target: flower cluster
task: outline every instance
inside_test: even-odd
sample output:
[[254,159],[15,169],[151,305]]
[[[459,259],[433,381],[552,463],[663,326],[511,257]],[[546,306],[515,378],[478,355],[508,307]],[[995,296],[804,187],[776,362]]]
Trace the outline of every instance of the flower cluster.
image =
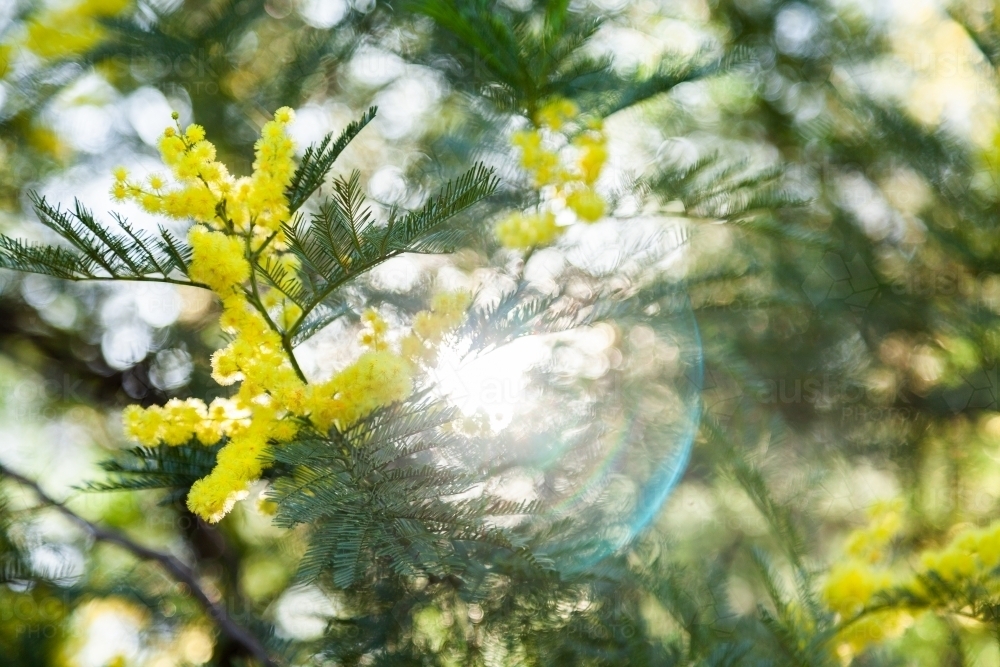
[[246,427],[251,413],[247,410],[240,410],[235,401],[218,397],[208,406],[198,399],[171,399],[163,406],[153,406],[144,409],[137,405],[127,406],[124,415],[127,436],[141,443],[152,444],[160,443],[175,446],[189,442],[193,436],[204,445],[212,445]]
[[411,333],[402,340],[401,347],[403,355],[417,363],[422,362],[428,364],[434,361],[438,347],[446,335],[463,323],[470,300],[469,294],[464,292],[441,292],[434,296],[431,303],[431,309],[417,314],[414,319]]
[[901,511],[897,503],[878,503],[868,510],[869,524],[851,533],[846,544],[846,559],[832,567],[823,590],[823,596],[831,610],[847,619],[861,612],[877,592],[889,588],[893,582],[886,566],[889,560],[888,547],[901,531]]
[[869,524],[853,532],[848,538],[845,551],[847,558],[831,568],[821,594],[829,608],[843,620],[851,622],[838,634],[838,652],[847,661],[872,643],[900,634],[911,621],[910,615],[904,610],[892,609],[882,610],[859,617],[879,594],[890,590],[898,582],[889,568],[889,547],[902,531],[902,508],[898,502],[879,502],[868,509]]
[[846,551],[849,557],[873,565],[886,562],[888,558],[887,548],[900,533],[903,527],[902,516],[902,506],[897,500],[876,502],[868,509],[867,513],[869,524],[851,533],[846,544]]
[[1000,582],[996,570],[1000,565],[1000,521],[982,529],[967,529],[956,534],[952,540],[941,549],[924,551],[921,555],[917,578],[910,586],[914,592],[932,602],[939,593],[922,583],[930,580],[939,581],[952,588],[962,588],[969,585],[982,584],[995,593],[1000,591]]
[[873,568],[860,560],[849,560],[831,567],[824,590],[824,598],[831,610],[845,618],[849,618],[859,614],[872,599],[876,592],[887,589],[892,581],[887,572]]
[[[993,596],[1000,594],[1000,521],[984,528],[970,528],[958,532],[943,546],[922,551],[912,560],[919,564],[914,567],[904,565],[894,569],[888,547],[902,535],[902,511],[899,503],[878,503],[869,512],[870,524],[850,534],[846,547],[847,559],[831,568],[822,591],[827,606],[847,623],[838,635],[841,656],[852,656],[870,644],[900,634],[913,619],[912,614],[919,610],[946,611],[967,607],[971,595],[987,594]],[[905,605],[891,602],[905,599]]]
[[[499,222],[496,228],[497,237],[505,247],[527,249],[553,242],[566,228],[556,224],[556,214],[568,210],[577,221],[594,222],[604,217],[607,202],[593,187],[607,159],[606,139],[600,119],[583,121],[575,104],[567,99],[556,99],[540,109],[533,118],[533,128],[514,133],[511,142],[519,150],[521,166],[529,173],[543,200],[535,212],[512,212]],[[564,132],[568,126],[578,130],[571,140],[567,140]]]
[[119,199],[133,199],[148,211],[196,221],[187,234],[192,251],[188,274],[191,280],[212,290],[222,303],[221,327],[232,339],[212,356],[213,379],[222,386],[241,384],[233,397],[217,399],[208,405],[198,399],[172,400],[162,407],[130,407],[123,413],[127,435],[144,445],[178,445],[195,440],[209,446],[223,441],[214,470],[193,485],[187,498],[190,510],[214,523],[227,514],[267,466],[271,446],[292,440],[306,423],[320,430],[345,429],[377,408],[406,398],[412,391],[414,374],[433,357],[434,346],[463,321],[468,297],[444,293],[435,297],[430,310],[416,315],[411,332],[401,339],[398,352],[387,340],[387,323],[374,311],[365,312],[361,344],[367,349],[357,360],[324,382],[309,383],[297,366],[289,339],[303,312],[280,291],[257,284],[253,266],[265,261],[282,263],[291,275],[298,266],[286,245],[281,226],[290,216],[285,191],[294,174],[293,147],[285,128],[294,119],[291,109],[283,108],[262,129],[252,176],[235,179],[215,157],[215,147],[205,139],[202,127],[167,128],[159,146],[176,182],[171,186],[163,176],[152,176],[143,183],[132,180],[124,169],[116,170],[113,194]]
[[[117,169],[113,195],[119,199],[132,198],[151,213],[163,213],[172,217],[207,223],[210,228],[248,235],[255,251],[269,242],[274,235],[280,236],[280,224],[288,220],[288,204],[284,192],[294,173],[294,146],[285,129],[294,116],[291,109],[283,108],[277,111],[273,120],[264,125],[260,139],[255,144],[254,170],[251,176],[236,178],[230,175],[225,165],[216,160],[216,147],[205,139],[204,129],[198,125],[189,125],[184,132],[168,127],[159,143],[161,154],[177,181],[178,187],[166,190],[166,180],[160,175],[152,175],[145,184],[129,181],[127,171]],[[272,249],[280,249],[280,240]]]
[[412,377],[418,369],[434,362],[437,348],[444,338],[464,321],[470,295],[463,292],[442,292],[433,297],[430,310],[416,313],[410,332],[400,340],[398,353],[393,351],[386,340],[387,324],[375,311],[368,310],[363,317],[366,326],[360,335],[360,342],[368,349],[359,359],[326,382],[316,386],[310,398],[309,413],[312,423],[323,430],[332,426],[340,428],[347,427],[376,408],[405,398],[412,392]]

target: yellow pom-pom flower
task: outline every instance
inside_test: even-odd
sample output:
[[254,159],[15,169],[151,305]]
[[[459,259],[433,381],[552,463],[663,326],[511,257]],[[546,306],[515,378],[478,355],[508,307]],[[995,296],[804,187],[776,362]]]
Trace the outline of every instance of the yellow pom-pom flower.
[[536,124],[540,126],[549,128],[555,131],[559,131],[567,121],[573,120],[579,113],[579,109],[576,104],[569,100],[562,98],[556,98],[538,110],[535,115],[534,119]]
[[210,231],[201,226],[191,227],[189,238],[192,250],[192,260],[189,273],[192,280],[203,283],[217,293],[222,294],[231,293],[249,279],[250,267],[244,255],[244,244],[236,237],[219,232]]
[[[213,471],[193,485],[187,499],[189,509],[209,522],[220,521],[269,465],[271,448],[292,440],[307,421],[318,429],[347,428],[380,407],[406,399],[411,393],[418,364],[432,358],[434,347],[463,321],[470,297],[462,293],[436,294],[429,310],[416,315],[411,332],[401,337],[398,351],[390,345],[389,324],[373,309],[362,314],[364,353],[326,381],[308,385],[296,364],[286,337],[303,316],[302,308],[280,291],[252,281],[253,262],[283,270],[293,285],[300,261],[288,251],[280,229],[290,218],[285,192],[294,174],[294,147],[285,130],[295,113],[284,107],[261,129],[251,176],[234,179],[216,157],[216,151],[199,125],[190,125],[181,133],[169,127],[160,139],[161,155],[177,184],[171,187],[162,176],[151,176],[145,186],[129,182],[125,170],[115,170],[114,195],[136,201],[147,210],[194,222],[187,234],[192,253],[187,276],[215,292],[222,304],[220,327],[232,340],[212,356],[212,378],[222,386],[239,385],[232,397],[215,399],[209,406],[196,399],[172,399],[163,406],[127,408],[122,415],[126,436],[144,445],[179,445],[196,441],[208,446],[222,443]],[[420,355],[408,355],[418,347]]]
[[888,587],[892,582],[886,573],[877,571],[861,561],[852,560],[832,566],[822,591],[825,600],[830,608],[844,617],[850,617],[860,612],[871,600],[875,593]]

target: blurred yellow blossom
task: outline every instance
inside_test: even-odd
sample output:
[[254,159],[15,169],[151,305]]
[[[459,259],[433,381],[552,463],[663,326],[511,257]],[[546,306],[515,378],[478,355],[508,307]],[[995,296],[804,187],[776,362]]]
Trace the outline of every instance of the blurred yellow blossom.
[[505,247],[517,249],[528,249],[533,247],[546,245],[550,243],[561,234],[562,229],[557,226],[555,216],[552,212],[530,213],[515,212],[510,214],[497,225],[496,230],[497,237]]
[[877,591],[889,585],[890,581],[887,574],[876,570],[866,563],[858,560],[850,560],[834,565],[830,570],[822,594],[830,609],[844,616],[852,616],[862,611]]
[[837,651],[846,665],[858,653],[862,651],[869,645],[883,639],[901,634],[910,621],[908,611],[900,609],[879,609],[873,612],[866,610],[877,593],[890,590],[894,582],[888,571],[854,559],[835,564],[830,570],[822,590],[822,596],[828,607],[840,616],[840,621],[845,624],[836,636]]
[[566,205],[582,220],[586,222],[593,222],[603,217],[605,212],[606,204],[605,200],[590,187],[582,187],[571,190],[566,197]]
[[51,128],[33,123],[27,133],[27,138],[28,142],[33,148],[41,153],[45,154],[58,161],[63,161],[70,155],[71,151],[70,147],[60,139],[59,135]]
[[900,532],[902,528],[902,504],[898,501],[882,501],[874,504],[866,513],[871,522],[866,526],[853,532],[848,539],[846,550],[849,555],[873,563],[881,562],[886,556],[885,549],[889,544]]
[[31,16],[27,22],[23,45],[37,56],[47,60],[65,58],[84,53],[99,43],[106,35],[106,30],[102,24],[102,20],[119,15],[132,5],[131,0],[80,0],[67,4],[57,5]]
[[[946,543],[905,554],[894,563],[888,549],[895,541],[906,542],[902,538],[905,525],[902,501],[895,500],[876,503],[867,511],[869,523],[849,534],[845,548],[847,559],[831,566],[821,590],[822,597],[829,609],[840,616],[841,629],[837,633],[838,653],[846,664],[859,652],[872,643],[901,634],[914,619],[912,614],[921,611],[947,614],[968,611],[973,600],[985,595],[994,596],[1000,593],[1000,579],[996,570],[1000,565],[1000,522],[981,528],[968,528],[957,531]],[[874,604],[880,593],[884,596],[879,604]]]
[[536,125],[550,128],[557,131],[560,130],[565,123],[573,119],[579,114],[579,110],[576,104],[569,100],[561,98],[558,98],[541,107],[535,114],[534,119]]
[[568,145],[562,133],[571,122],[579,126],[579,108],[571,101],[557,97],[534,113],[532,128],[515,132],[511,137],[511,144],[520,151],[520,166],[529,174],[542,199],[536,213],[513,212],[501,219],[496,226],[497,239],[507,248],[528,249],[553,243],[566,228],[556,225],[555,212],[561,204],[581,221],[590,223],[601,219],[606,213],[606,200],[593,188],[607,160],[606,140],[600,120],[586,123]]

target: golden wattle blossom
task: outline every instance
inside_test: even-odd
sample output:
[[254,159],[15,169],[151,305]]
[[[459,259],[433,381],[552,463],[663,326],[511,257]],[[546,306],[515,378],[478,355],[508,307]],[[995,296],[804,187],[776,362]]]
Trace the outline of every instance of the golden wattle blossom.
[[285,192],[295,172],[294,146],[285,129],[295,116],[290,108],[281,108],[265,126],[256,144],[252,175],[236,178],[216,158],[216,149],[198,124],[183,129],[167,128],[160,141],[160,152],[174,179],[154,174],[143,183],[132,180],[124,169],[115,170],[114,197],[134,200],[148,211],[194,222],[187,234],[192,250],[189,278],[216,293],[223,307],[219,325],[232,341],[212,356],[213,380],[225,386],[240,384],[233,397],[216,399],[207,405],[199,399],[172,399],[163,406],[126,408],[124,419],[126,435],[144,445],[179,445],[194,441],[207,445],[223,444],[212,472],[192,485],[187,501],[190,510],[212,523],[220,520],[260,477],[269,461],[271,447],[292,440],[306,424],[322,431],[346,428],[377,409],[410,396],[415,374],[434,358],[436,345],[463,321],[470,297],[464,294],[438,294],[428,311],[418,313],[411,330],[394,346],[387,341],[387,324],[373,309],[366,312],[360,341],[365,351],[351,364],[324,381],[309,383],[297,367],[287,333],[296,329],[304,313],[279,289],[256,283],[253,264],[279,264],[293,277],[299,261],[288,249],[282,226],[291,217]]

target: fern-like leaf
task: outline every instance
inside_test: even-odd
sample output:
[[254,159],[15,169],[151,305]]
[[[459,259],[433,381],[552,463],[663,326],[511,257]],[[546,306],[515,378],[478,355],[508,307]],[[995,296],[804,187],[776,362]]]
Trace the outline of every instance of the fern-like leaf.
[[315,433],[275,450],[276,461],[292,467],[292,474],[277,479],[271,491],[279,506],[277,524],[287,526],[307,524],[313,528],[310,546],[300,565],[299,577],[309,581],[328,571],[339,588],[349,588],[364,579],[378,562],[400,575],[461,573],[470,562],[455,555],[481,544],[513,553],[515,549],[505,534],[494,525],[495,517],[523,515],[534,510],[532,504],[507,501],[484,494],[467,496],[481,478],[481,471],[453,465],[468,441],[452,436],[444,427],[458,415],[454,409],[420,394],[406,402],[383,408],[343,432]]
[[0,235],[0,267],[41,274],[69,280],[103,280],[114,279],[164,282],[188,285],[196,284],[185,278],[190,259],[190,250],[168,231],[161,228],[159,236],[150,235],[133,227],[118,215],[114,216],[124,233],[115,232],[97,222],[91,213],[76,199],[73,212],[62,210],[49,204],[43,197],[31,192],[30,197],[40,221],[69,243],[73,248],[31,244]]
[[[301,341],[342,309],[343,303],[336,291],[344,284],[390,258],[405,252],[441,252],[457,241],[458,235],[452,230],[443,229],[444,223],[492,194],[499,184],[491,169],[478,165],[457,179],[450,182],[434,197],[417,210],[401,215],[393,210],[384,223],[379,224],[365,203],[358,173],[335,180],[333,195],[307,223],[301,216],[284,228],[290,251],[298,257],[301,267],[298,282],[293,282],[275,266],[267,265],[256,267],[265,280],[284,292],[302,308],[302,315],[290,328],[288,334],[294,341]],[[317,310],[326,312],[317,317]]]
[[377,108],[372,106],[356,121],[349,124],[335,141],[331,132],[320,143],[309,147],[306,151],[286,191],[286,196],[289,202],[289,211],[296,212],[302,205],[320,186],[336,160],[346,147],[375,116]]
[[112,491],[156,489],[167,489],[171,492],[161,501],[166,504],[184,496],[195,481],[209,474],[214,467],[219,446],[208,447],[196,442],[185,445],[176,446],[138,447],[128,450],[115,458],[102,462],[101,467],[112,475],[109,480],[101,482],[90,482],[82,486],[82,490],[106,492]]

